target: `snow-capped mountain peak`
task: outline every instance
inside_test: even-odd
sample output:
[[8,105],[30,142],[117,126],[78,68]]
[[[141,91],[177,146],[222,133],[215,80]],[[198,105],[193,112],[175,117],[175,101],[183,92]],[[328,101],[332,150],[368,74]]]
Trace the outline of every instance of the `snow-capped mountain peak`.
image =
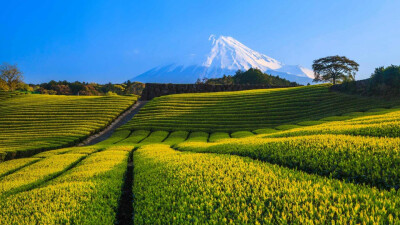
[[211,51],[208,55],[205,62],[204,61],[203,66],[211,68],[215,67],[223,69],[237,70],[239,69],[243,70],[247,70],[250,68],[258,68],[263,71],[270,69],[274,70],[281,68],[283,64],[276,60],[270,57],[257,52],[249,48],[233,38],[228,36],[220,36],[219,38],[215,38],[215,35],[211,35],[209,39],[212,41],[212,47]]
[[[234,75],[237,70],[247,71],[250,68],[257,68],[266,73],[279,76],[286,79],[303,84],[311,82],[314,77],[313,71],[298,65],[286,65],[273,58],[255,51],[251,49],[232,37],[226,36],[222,36],[210,35],[208,40],[211,42],[211,51],[205,56],[203,60],[197,61],[192,63],[170,63],[163,66],[156,67],[144,73],[139,75],[132,80],[144,82],[171,83],[193,83],[199,78],[217,78],[226,75]],[[187,57],[182,57],[182,62],[186,61]]]

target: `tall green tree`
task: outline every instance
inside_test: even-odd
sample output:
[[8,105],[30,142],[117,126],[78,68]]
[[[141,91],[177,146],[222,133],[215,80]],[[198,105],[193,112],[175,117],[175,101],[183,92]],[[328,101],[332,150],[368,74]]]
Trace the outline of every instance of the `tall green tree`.
[[6,84],[9,90],[14,91],[22,81],[22,73],[16,65],[12,65],[7,63],[2,63],[4,64],[0,65],[0,78],[1,82],[0,83]]
[[336,55],[337,56],[330,56],[314,60],[312,67],[314,71],[314,82],[328,81],[334,83],[341,82],[345,80],[355,80],[355,75],[358,70],[359,65],[356,61],[351,60],[344,56],[340,56]]

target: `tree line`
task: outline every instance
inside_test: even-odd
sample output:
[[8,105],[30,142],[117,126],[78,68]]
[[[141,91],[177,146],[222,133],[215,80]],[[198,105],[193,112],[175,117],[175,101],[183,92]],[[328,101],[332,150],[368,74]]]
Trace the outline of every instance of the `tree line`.
[[280,76],[275,76],[264,73],[258,68],[251,68],[246,71],[238,70],[233,76],[229,75],[224,75],[220,78],[215,78],[209,79],[205,78],[202,80],[198,79],[196,83],[199,84],[201,83],[213,85],[218,85],[225,84],[223,85],[240,84],[261,84],[273,86],[298,86],[297,82],[292,82],[283,78],[278,77]]
[[121,84],[114,84],[110,83],[104,84],[93,83],[74,81],[76,82],[58,81],[51,80],[50,82],[38,84],[27,84],[23,82],[23,73],[16,65],[12,65],[7,63],[0,64],[0,91],[23,91],[33,93],[56,95],[129,95],[131,94],[140,95],[145,87],[144,83],[127,81]]
[[[400,96],[400,66],[393,65],[388,67],[382,67],[376,68],[370,78],[365,81],[360,82],[356,82],[355,76],[359,67],[358,63],[344,56],[337,56],[330,56],[314,60],[312,66],[314,73],[314,82],[329,82],[333,84],[341,84],[340,87],[335,87],[335,89],[346,92],[367,95]],[[69,95],[124,95],[133,94],[140,95],[145,86],[144,83],[127,81],[121,84],[102,84],[82,82],[55,81],[53,80],[47,83],[37,84],[25,84],[23,81],[23,74],[17,66],[5,63],[0,66],[0,91],[13,91],[18,90],[46,94]],[[267,74],[256,68],[251,68],[246,71],[239,70],[233,75],[224,75],[220,78],[204,79],[202,80],[198,79],[196,83],[201,83],[214,85],[227,84],[262,84],[274,86],[296,86],[300,85],[280,77]]]
[[[313,82],[331,82],[332,84],[336,84],[345,82],[354,81],[356,73],[358,70],[359,64],[353,60],[349,59],[344,56],[337,56],[330,56],[314,60],[312,66],[314,73],[314,77]],[[222,84],[262,84],[274,86],[298,86],[298,84],[282,78],[264,73],[259,68],[250,68],[249,70],[245,71],[238,70],[235,75],[224,75],[220,78],[215,78],[209,79],[205,78],[202,80],[198,79],[196,83],[202,83],[215,85]]]
[[60,81],[56,81],[52,80],[51,82],[34,85],[36,84],[29,84],[33,91],[43,94],[66,95],[87,95],[91,96],[102,95],[128,95],[132,94],[139,95],[141,94],[145,86],[145,84],[139,82],[135,82],[127,81],[121,84],[115,84],[109,83],[105,84],[91,83],[75,81],[76,82]]

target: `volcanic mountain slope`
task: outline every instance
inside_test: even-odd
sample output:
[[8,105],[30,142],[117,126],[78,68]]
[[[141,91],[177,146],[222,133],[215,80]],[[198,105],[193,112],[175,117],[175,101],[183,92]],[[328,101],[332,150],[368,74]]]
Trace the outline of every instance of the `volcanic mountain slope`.
[[201,62],[189,64],[181,64],[173,63],[153,68],[146,72],[132,79],[132,81],[164,83],[193,83],[199,78],[217,78],[226,75],[234,75],[237,70],[245,71],[251,68],[257,68],[266,73],[279,76],[286,79],[303,84],[310,83],[313,77],[313,71],[298,65],[286,65],[280,62],[275,59],[251,49],[235,39],[227,36],[220,36],[217,38],[212,34],[209,39],[212,44],[211,50]]

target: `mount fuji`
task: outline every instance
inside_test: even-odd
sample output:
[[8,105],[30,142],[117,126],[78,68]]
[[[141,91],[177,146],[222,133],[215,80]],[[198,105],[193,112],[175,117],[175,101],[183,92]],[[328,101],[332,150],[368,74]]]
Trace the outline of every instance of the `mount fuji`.
[[260,53],[249,48],[240,42],[233,38],[228,36],[218,36],[212,35],[208,38],[212,45],[211,50],[201,61],[193,63],[172,63],[165,65],[155,67],[137,76],[130,80],[151,83],[194,83],[199,78],[218,78],[224,75],[234,75],[237,70],[247,71],[250,68],[257,68],[265,73],[278,76],[285,79],[302,84],[311,83],[314,76],[313,71],[298,65],[286,65],[266,55]]

